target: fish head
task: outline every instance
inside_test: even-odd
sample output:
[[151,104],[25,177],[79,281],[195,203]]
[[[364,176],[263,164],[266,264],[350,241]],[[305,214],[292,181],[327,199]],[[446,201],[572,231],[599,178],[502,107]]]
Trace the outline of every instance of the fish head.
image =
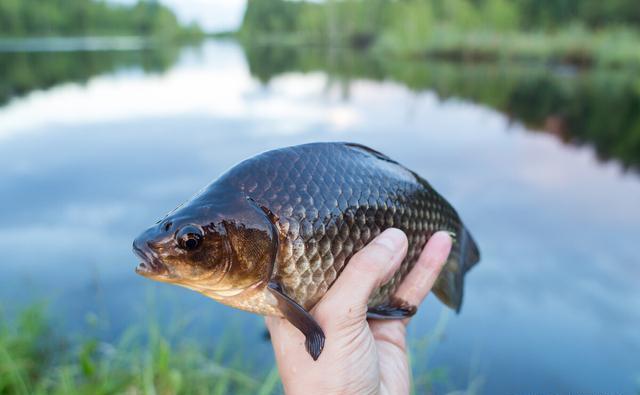
[[170,213],[164,218],[138,236],[133,243],[133,250],[142,261],[136,269],[137,273],[153,280],[170,283],[186,287],[218,299],[236,296],[249,289],[254,289],[262,284],[266,285],[273,271],[278,241],[274,226],[269,217],[249,199],[238,196],[221,199],[194,199]]

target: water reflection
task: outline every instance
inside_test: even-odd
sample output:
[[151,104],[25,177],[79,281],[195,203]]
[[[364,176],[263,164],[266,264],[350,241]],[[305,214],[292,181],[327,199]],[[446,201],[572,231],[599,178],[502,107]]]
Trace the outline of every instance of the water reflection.
[[[242,49],[231,43],[210,43],[200,50],[188,48],[164,74],[145,74],[136,69],[90,78],[86,85],[68,84],[16,99],[0,110],[0,245],[4,275],[0,281],[0,301],[12,301],[10,308],[37,297],[51,297],[66,326],[79,331],[84,313],[97,312],[112,318],[105,330],[111,334],[146,316],[145,294],[152,289],[161,316],[193,315],[197,336],[212,344],[230,320],[238,320],[254,353],[268,359],[269,346],[260,341],[260,319],[222,306],[189,291],[149,282],[132,274],[136,263],[129,246],[138,232],[240,159],[274,147],[317,140],[352,140],[381,150],[422,174],[458,208],[483,250],[483,262],[469,274],[462,315],[450,316],[441,343],[431,345],[428,368],[447,367],[451,380],[440,389],[465,387],[471,378],[483,377],[485,393],[598,392],[632,392],[638,372],[637,356],[640,351],[640,293],[637,286],[640,270],[636,235],[640,233],[640,182],[635,174],[623,172],[615,162],[599,163],[591,148],[562,145],[550,134],[534,133],[491,108],[458,99],[441,100],[459,92],[477,92],[477,100],[492,96],[491,69],[487,64],[474,71],[445,65],[414,72],[428,80],[421,88],[410,89],[403,82],[352,72],[348,76],[311,65],[269,75],[267,85],[252,77],[256,60],[245,61]],[[432,330],[443,307],[432,299],[420,311],[411,330],[414,339]],[[496,77],[496,81],[521,84],[518,78]],[[584,77],[568,76],[568,82]]]
[[356,51],[278,46],[244,46],[251,72],[264,83],[281,74],[293,71],[324,71],[334,80],[341,83],[347,96],[350,81],[364,78],[378,81],[391,80],[402,84],[415,91],[433,91],[443,100],[455,98],[473,101],[501,111],[516,121],[522,122],[531,128],[555,134],[564,142],[593,145],[602,159],[618,158],[624,165],[637,168],[640,164],[640,81],[636,70],[579,70],[565,67],[553,69],[545,66],[529,66],[517,63],[487,63],[475,64],[429,61],[423,59],[405,60]]
[[32,51],[10,52],[0,52],[0,106],[8,103],[12,98],[22,96],[33,90],[46,89],[68,82],[84,83],[94,76],[132,67],[140,68],[148,73],[164,71],[176,61],[179,53],[179,48],[174,46],[167,46],[160,48],[156,48],[143,51],[119,50],[87,51],[64,51],[54,52],[50,51],[36,52]]
[[[247,46],[243,48],[251,74],[263,83],[287,72],[322,72],[329,76],[329,82],[340,85],[342,95],[348,98],[350,82],[360,79],[380,81],[391,80],[402,84],[415,91],[433,91],[443,100],[456,99],[471,100],[498,110],[533,129],[550,133],[567,143],[592,145],[601,159],[616,158],[626,167],[638,167],[640,162],[640,93],[638,77],[634,70],[577,70],[569,68],[552,69],[544,66],[529,66],[521,64],[472,64],[391,58],[363,52],[336,49],[304,48],[289,46]],[[0,59],[0,106],[14,97],[23,95],[32,90],[49,88],[65,82],[85,82],[93,76],[139,66],[146,72],[163,72],[178,60],[179,47],[168,46],[140,51],[24,52],[3,53]],[[148,94],[143,101],[156,96]]]

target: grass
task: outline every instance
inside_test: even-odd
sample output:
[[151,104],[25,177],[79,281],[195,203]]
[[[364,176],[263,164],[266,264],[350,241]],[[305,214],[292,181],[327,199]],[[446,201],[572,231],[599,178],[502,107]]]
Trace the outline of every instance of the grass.
[[207,352],[202,345],[186,342],[173,342],[163,335],[157,324],[151,324],[143,329],[134,327],[125,331],[115,343],[106,343],[93,338],[85,339],[72,343],[55,335],[42,306],[26,309],[12,325],[5,319],[0,324],[0,394],[15,394],[19,395],[36,394],[136,394],[161,395],[184,394],[252,394],[267,395],[281,392],[277,369],[271,366],[256,372],[246,368],[251,365],[225,341],[214,352]]
[[[23,310],[15,320],[0,319],[0,394],[104,395],[113,394],[143,395],[206,394],[249,394],[266,395],[283,393],[277,369],[271,361],[259,367],[242,352],[242,338],[230,330],[214,347],[187,340],[180,336],[166,335],[174,331],[157,325],[152,318],[144,327],[133,326],[127,329],[113,342],[101,341],[98,336],[71,338],[62,336],[57,333],[42,304]],[[480,377],[470,379],[468,388],[458,391],[449,382],[446,368],[426,369],[428,361],[444,333],[449,315],[445,310],[433,331],[426,335],[410,341],[410,358],[414,379],[413,394],[431,393],[436,388],[443,388],[451,394],[476,394],[480,392],[482,381]]]

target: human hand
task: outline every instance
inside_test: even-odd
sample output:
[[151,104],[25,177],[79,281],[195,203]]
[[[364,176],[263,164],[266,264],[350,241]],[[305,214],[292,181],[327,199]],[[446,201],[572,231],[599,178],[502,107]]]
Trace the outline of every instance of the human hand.
[[[316,362],[306,353],[303,334],[286,320],[278,317],[266,317],[266,323],[270,334],[281,379],[286,393],[290,395],[305,394],[408,394],[410,386],[410,372],[408,364],[406,345],[406,326],[409,320],[367,320],[367,302],[372,292],[391,277],[406,255],[408,243],[405,234],[397,229],[388,229],[352,257],[349,263],[329,290],[311,312],[326,335],[326,342],[322,353]],[[438,232],[431,237],[416,264],[397,290],[396,296],[412,305],[418,306],[430,291],[448,256],[453,242],[447,232]]]

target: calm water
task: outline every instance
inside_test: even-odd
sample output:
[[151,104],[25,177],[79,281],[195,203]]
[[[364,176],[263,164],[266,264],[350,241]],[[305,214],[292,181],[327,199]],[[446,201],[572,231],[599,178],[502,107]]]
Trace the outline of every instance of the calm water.
[[[430,332],[438,334],[426,353],[415,354],[420,366],[447,372],[438,384],[444,391],[480,385],[483,393],[634,393],[640,385],[640,251],[640,177],[625,168],[639,163],[634,151],[618,149],[627,136],[624,119],[599,129],[596,120],[585,126],[570,112],[536,114],[537,107],[481,93],[510,80],[536,86],[540,78],[566,94],[555,104],[569,108],[595,86],[624,86],[624,76],[576,75],[574,71],[522,69],[505,76],[492,66],[354,64],[359,55],[313,62],[315,54],[280,55],[268,49],[245,52],[235,43],[213,42],[200,47],[162,54],[137,53],[3,54],[0,108],[0,247],[1,251],[0,303],[11,312],[35,300],[50,299],[57,322],[72,333],[85,331],[87,315],[99,316],[99,331],[108,337],[152,315],[159,316],[167,331],[188,318],[188,334],[213,344],[228,327],[242,328],[244,345],[261,361],[271,362],[270,345],[262,340],[262,323],[258,317],[222,306],[190,291],[145,280],[132,273],[137,262],[130,250],[131,240],[143,229],[239,160],[271,148],[313,141],[347,140],[367,144],[392,156],[425,177],[456,206],[481,247],[484,259],[467,277],[465,301],[461,315],[450,313],[432,297],[420,310],[409,331],[415,340]],[[595,116],[592,111],[615,113],[592,103],[582,107],[586,118]],[[563,139],[583,144],[564,144]],[[543,128],[554,133],[534,132]]]

